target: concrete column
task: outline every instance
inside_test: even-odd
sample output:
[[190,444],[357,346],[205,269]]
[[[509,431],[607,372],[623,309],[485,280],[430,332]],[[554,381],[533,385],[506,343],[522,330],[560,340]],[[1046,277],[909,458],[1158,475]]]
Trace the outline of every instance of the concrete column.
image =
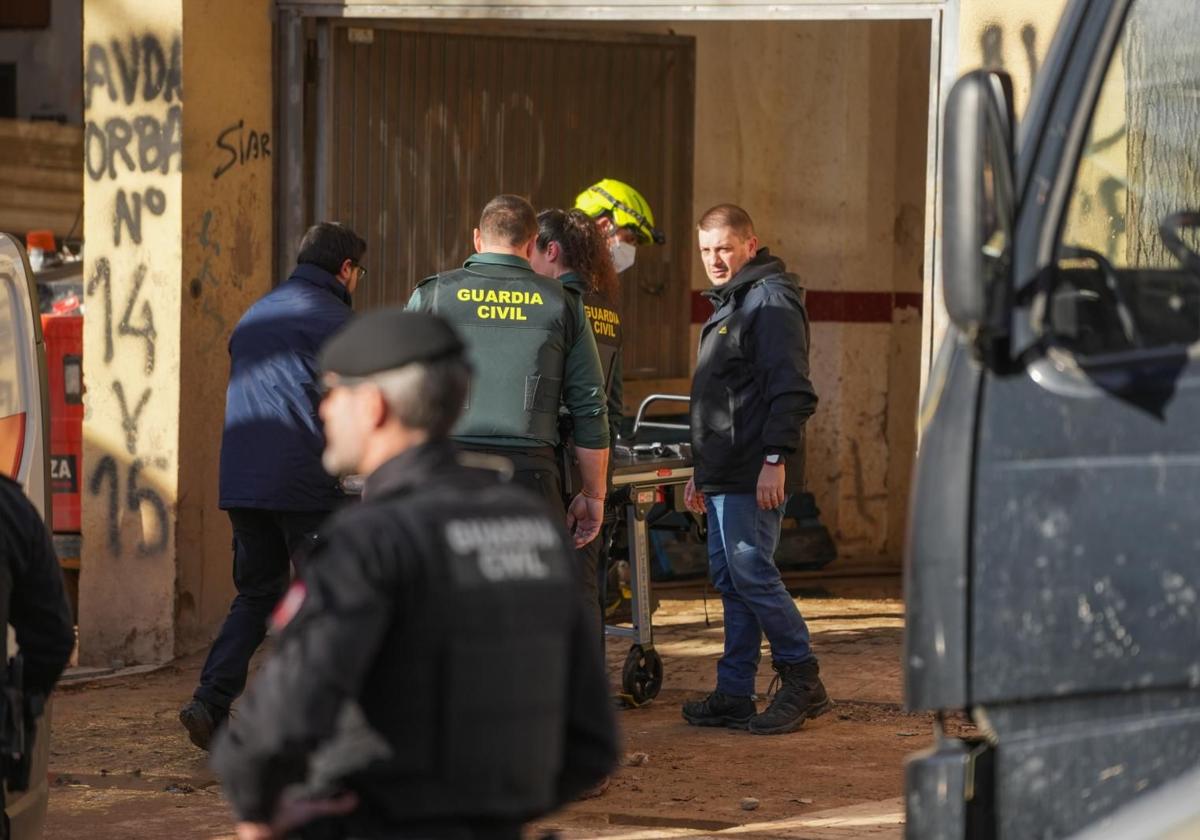
[[83,543],[79,617],[81,662],[96,665],[162,662],[205,641],[226,610],[231,592],[228,524],[217,508],[217,468],[228,362],[225,342],[245,306],[270,287],[272,241],[272,27],[268,0],[88,0],[84,4],[85,186],[85,280],[84,373],[87,396],[84,428]]

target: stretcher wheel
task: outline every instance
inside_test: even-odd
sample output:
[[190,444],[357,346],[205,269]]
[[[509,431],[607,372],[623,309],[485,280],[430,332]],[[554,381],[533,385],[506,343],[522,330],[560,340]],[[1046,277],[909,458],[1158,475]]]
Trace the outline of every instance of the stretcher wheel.
[[662,659],[654,648],[644,649],[641,645],[633,644],[630,649],[625,661],[622,674],[622,686],[625,694],[635,705],[639,706],[649,702],[657,696],[661,688],[663,675]]

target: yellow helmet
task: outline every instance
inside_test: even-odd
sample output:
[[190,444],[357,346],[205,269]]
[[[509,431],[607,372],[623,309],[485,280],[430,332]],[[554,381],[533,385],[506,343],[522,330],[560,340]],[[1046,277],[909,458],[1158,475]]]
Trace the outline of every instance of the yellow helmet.
[[653,213],[648,203],[640,193],[631,186],[619,180],[605,178],[590,187],[576,197],[575,207],[595,218],[605,213],[611,213],[614,223],[618,228],[625,227],[634,231],[640,244],[663,244],[666,236],[655,227]]

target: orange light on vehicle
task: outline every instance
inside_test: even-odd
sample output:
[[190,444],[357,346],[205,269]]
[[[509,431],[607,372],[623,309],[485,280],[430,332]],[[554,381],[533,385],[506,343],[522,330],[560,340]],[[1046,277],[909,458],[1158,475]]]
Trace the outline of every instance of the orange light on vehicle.
[[20,461],[24,448],[24,443],[26,420],[26,414],[23,412],[0,418],[0,469],[11,478],[16,479],[20,466]]

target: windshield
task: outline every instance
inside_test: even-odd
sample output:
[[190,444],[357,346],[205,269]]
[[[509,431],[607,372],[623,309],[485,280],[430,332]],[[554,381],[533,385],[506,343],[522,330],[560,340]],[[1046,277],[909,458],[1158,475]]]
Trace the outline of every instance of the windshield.
[[1200,340],[1200,258],[1195,257],[1200,208],[1200,18],[1193,4],[1169,0],[1139,0],[1133,3],[1105,74],[1078,167],[1058,251],[1058,274],[1049,319],[1056,335],[1084,354],[1189,344]]

